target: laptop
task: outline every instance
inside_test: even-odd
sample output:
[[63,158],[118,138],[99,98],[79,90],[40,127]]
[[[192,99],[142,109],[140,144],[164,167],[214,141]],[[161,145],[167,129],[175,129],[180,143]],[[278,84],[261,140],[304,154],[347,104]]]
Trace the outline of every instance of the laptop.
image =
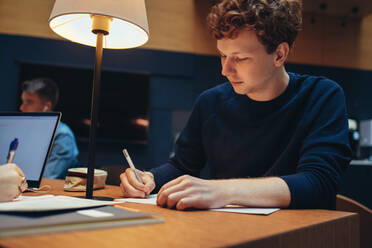
[[48,158],[52,148],[55,135],[61,116],[60,112],[27,113],[22,113],[16,112],[10,113],[4,113],[0,112],[0,164],[6,163],[10,144],[16,137],[18,140],[18,145],[13,162],[21,168],[25,175],[28,185],[28,187],[34,189],[39,187]]

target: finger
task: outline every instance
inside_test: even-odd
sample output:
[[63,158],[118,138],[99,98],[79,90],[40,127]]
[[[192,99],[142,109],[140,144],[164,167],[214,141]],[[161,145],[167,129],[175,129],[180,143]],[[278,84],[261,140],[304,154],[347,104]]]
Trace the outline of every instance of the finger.
[[126,178],[126,173],[124,172],[120,174],[120,181],[122,184],[125,176]]
[[20,189],[20,184],[14,184],[10,185],[10,186],[7,191],[8,191],[9,198],[10,198],[9,200],[15,199],[16,198],[22,193]]
[[22,192],[26,191],[28,187],[28,185],[27,181],[25,177],[22,177],[22,179],[20,189]]
[[126,197],[125,187],[124,189],[123,183],[120,183],[120,187],[124,197],[125,195]]
[[141,190],[137,189],[129,182],[127,177],[125,177],[124,180],[123,185],[124,189],[128,196],[129,197],[135,197],[144,198],[145,196],[145,192]]
[[150,193],[155,187],[155,183],[153,177],[150,176],[146,173],[142,171],[136,169],[136,171],[140,179],[139,181],[137,177],[135,174],[136,181],[142,183],[143,187],[144,186],[143,190],[141,189],[143,191],[145,192],[145,197],[147,198]]
[[155,183],[152,179],[151,181],[146,182],[145,187],[146,187],[146,191],[145,191],[148,196],[155,188]]
[[127,179],[131,186],[137,189],[138,190],[145,192],[146,190],[146,188],[144,184],[138,181],[138,180],[135,175],[134,171],[130,168],[127,168],[125,172],[126,176]]
[[135,197],[144,198],[145,196],[145,192],[137,189],[132,186],[129,182],[127,177],[123,177],[122,179],[122,183],[124,190],[125,193],[127,197]]
[[187,189],[184,190],[175,192],[168,195],[166,205],[167,208],[175,208],[179,201],[180,201],[184,198],[190,197],[192,194],[191,190]]
[[136,169],[136,171],[140,178],[143,179],[144,176],[146,176],[145,172],[144,172],[140,170]]
[[127,175],[124,173],[123,172],[120,176],[121,184],[120,182],[120,187],[123,193],[123,196],[126,197],[132,197],[132,194],[131,196],[129,191],[128,193],[126,189],[127,188],[129,183],[128,182],[127,177],[126,179]]
[[13,163],[9,163],[8,165],[12,168],[22,177],[24,177],[24,173],[23,172],[17,165]]
[[22,172],[18,166],[15,164],[11,163],[6,165],[9,167],[7,178],[8,178],[9,192],[12,198],[18,197],[25,189],[24,188],[25,184],[27,188],[27,182]]
[[15,189],[14,193],[15,191],[14,198],[20,197],[19,196],[21,195],[22,191],[22,190],[21,186],[18,186],[17,189]]
[[121,173],[123,174],[120,174],[120,187],[124,197],[125,195],[126,197],[126,193],[124,185],[124,177],[126,177],[125,173]]
[[146,190],[146,193],[149,194],[154,190],[155,186],[155,182],[153,178],[147,175],[144,175],[143,180]]
[[181,199],[177,202],[176,207],[177,210],[184,210],[192,208],[204,208],[200,206],[200,203],[198,198],[193,196],[189,196]]
[[162,193],[162,192],[168,188],[178,184],[186,178],[189,176],[185,175],[182,175],[184,176],[181,176],[167,183],[162,186],[158,193],[158,195]]
[[183,181],[182,181],[177,184],[173,185],[172,185],[163,190],[161,193],[158,193],[157,201],[157,205],[167,207],[168,205],[168,200],[170,203],[172,206],[175,200],[169,199],[169,196],[172,194],[179,192],[181,192],[188,188],[187,183],[186,183]]

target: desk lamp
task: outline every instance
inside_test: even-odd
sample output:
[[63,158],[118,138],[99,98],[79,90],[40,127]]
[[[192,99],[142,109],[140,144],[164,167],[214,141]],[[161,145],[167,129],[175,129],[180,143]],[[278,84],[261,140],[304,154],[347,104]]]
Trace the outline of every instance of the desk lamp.
[[49,19],[49,26],[56,34],[71,41],[90,46],[96,47],[94,73],[91,101],[91,121],[89,135],[89,147],[88,168],[86,192],[86,198],[93,199],[93,188],[95,161],[96,139],[96,133],[98,117],[100,88],[101,69],[102,61],[103,48],[118,49],[132,48],[143,45],[149,39],[149,32],[145,4],[144,0],[56,0]]

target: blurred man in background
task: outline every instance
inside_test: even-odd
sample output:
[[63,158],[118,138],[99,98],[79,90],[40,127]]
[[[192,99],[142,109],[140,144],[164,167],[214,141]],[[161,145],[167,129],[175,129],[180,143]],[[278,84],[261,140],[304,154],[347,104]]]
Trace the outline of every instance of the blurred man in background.
[[[72,131],[67,124],[60,122],[56,134],[53,146],[44,173],[44,177],[64,179],[67,173],[68,168],[75,167],[78,163],[77,157],[79,153],[74,135]],[[57,85],[53,80],[46,78],[36,78],[36,79],[25,81],[22,85],[22,92],[21,97],[22,103],[20,107],[20,111],[25,112],[48,112],[52,111],[58,102],[59,94],[59,90]]]

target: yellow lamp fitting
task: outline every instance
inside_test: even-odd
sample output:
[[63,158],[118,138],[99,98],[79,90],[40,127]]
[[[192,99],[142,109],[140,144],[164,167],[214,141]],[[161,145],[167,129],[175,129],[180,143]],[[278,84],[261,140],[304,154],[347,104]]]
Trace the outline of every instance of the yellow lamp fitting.
[[110,30],[110,24],[113,19],[113,18],[107,16],[99,15],[91,15],[92,21],[92,32],[95,34],[99,33],[103,33],[104,35],[108,35]]

